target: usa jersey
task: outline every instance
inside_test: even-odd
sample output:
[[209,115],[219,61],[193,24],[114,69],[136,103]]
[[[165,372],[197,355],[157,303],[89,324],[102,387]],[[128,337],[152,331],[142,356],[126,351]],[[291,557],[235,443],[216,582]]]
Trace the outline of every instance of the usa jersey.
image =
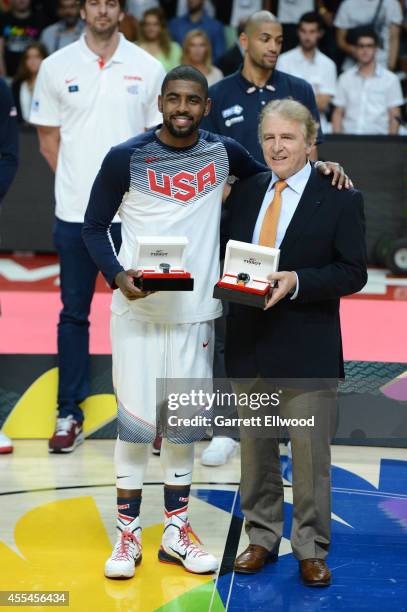
[[[190,292],[158,292],[143,299],[129,301],[118,288],[113,294],[111,310],[118,315],[129,311],[129,317],[142,321],[169,323],[189,323],[209,321],[222,315],[221,303],[212,297],[213,288],[219,277],[219,241],[222,192],[229,175],[244,178],[266,170],[264,166],[255,161],[243,147],[232,139],[200,130],[197,143],[187,148],[171,147],[160,141],[155,128],[111,149],[105,158],[93,186],[85,218],[83,237],[92,257],[110,285],[115,288],[114,279],[118,272],[131,268],[137,236],[186,236],[189,240],[184,265],[194,278],[194,290]],[[108,230],[117,211],[122,221],[122,245],[118,256],[114,252]]]

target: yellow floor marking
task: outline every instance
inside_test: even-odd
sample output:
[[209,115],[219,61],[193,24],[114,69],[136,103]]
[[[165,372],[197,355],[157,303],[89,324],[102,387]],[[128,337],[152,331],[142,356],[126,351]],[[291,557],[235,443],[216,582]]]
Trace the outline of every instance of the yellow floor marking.
[[[36,379],[24,393],[6,420],[3,426],[3,432],[11,438],[30,439],[47,439],[51,436],[55,428],[58,380],[58,368],[49,370]],[[113,394],[99,394],[88,397],[81,405],[85,413],[84,430],[85,435],[89,435],[116,417],[117,411],[117,404]]]
[[103,574],[104,563],[111,551],[111,545],[94,500],[90,497],[80,497],[47,503],[28,512],[19,520],[15,528],[15,542],[21,556],[0,542],[0,590],[61,590],[70,592],[70,610],[81,612],[94,611],[107,612],[115,610],[142,612],[152,612],[191,590],[213,581],[210,575],[201,576],[188,573],[180,567],[158,563],[157,554],[162,532],[162,525],[154,525],[143,530],[143,560],[133,579],[116,581],[105,578]]

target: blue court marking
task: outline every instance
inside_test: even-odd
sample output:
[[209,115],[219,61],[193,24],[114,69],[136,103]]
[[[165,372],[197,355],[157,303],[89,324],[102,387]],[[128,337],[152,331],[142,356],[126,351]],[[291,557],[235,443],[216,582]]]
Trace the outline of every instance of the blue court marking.
[[[333,490],[332,511],[351,526],[332,520],[332,544],[328,560],[333,576],[333,585],[323,589],[314,589],[301,585],[298,574],[298,563],[292,554],[281,556],[278,563],[268,565],[259,574],[247,576],[229,573],[218,578],[217,587],[225,607],[230,611],[254,611],[268,609],[274,612],[360,611],[367,612],[407,612],[407,461],[382,459],[380,467],[380,479],[378,488],[352,472],[333,466],[332,471]],[[196,489],[193,494],[208,503],[226,511],[231,512],[235,492],[231,491]],[[289,538],[292,510],[292,504],[285,503],[285,520],[284,537]],[[282,457],[284,476],[290,481],[291,464],[288,458]],[[237,508],[235,515],[242,515]]]

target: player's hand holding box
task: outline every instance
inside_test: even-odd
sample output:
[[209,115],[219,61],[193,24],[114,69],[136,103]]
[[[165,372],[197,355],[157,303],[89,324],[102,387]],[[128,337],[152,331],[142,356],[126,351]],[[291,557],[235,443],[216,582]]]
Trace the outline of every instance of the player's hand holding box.
[[189,272],[185,271],[185,254],[188,243],[188,239],[184,237],[152,236],[137,236],[133,262],[133,268],[141,271],[142,275],[139,279],[135,279],[135,284],[143,291],[192,291],[194,286],[194,280]]

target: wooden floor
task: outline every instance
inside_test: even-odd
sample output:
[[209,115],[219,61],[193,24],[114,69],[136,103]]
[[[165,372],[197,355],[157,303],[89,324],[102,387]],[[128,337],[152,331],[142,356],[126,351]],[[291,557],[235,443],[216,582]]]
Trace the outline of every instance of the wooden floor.
[[114,442],[109,440],[89,440],[71,455],[48,455],[46,441],[16,441],[14,454],[0,457],[0,591],[23,590],[70,591],[70,610],[83,612],[92,611],[148,612],[159,609],[166,612],[194,612],[271,609],[277,612],[333,610],[388,610],[407,611],[407,449],[333,446],[333,542],[329,561],[333,574],[333,585],[327,589],[309,589],[299,584],[297,567],[288,539],[292,505],[289,458],[281,457],[285,476],[286,526],[278,563],[253,576],[234,575],[232,565],[235,554],[247,545],[239,503],[238,491],[240,460],[238,455],[222,468],[204,468],[198,460],[206,443],[198,444],[190,512],[192,526],[204,542],[205,547],[218,557],[221,569],[218,576],[197,576],[186,572],[181,568],[158,563],[156,556],[162,530],[162,474],[158,457],[150,456],[142,507],[143,541],[143,561],[133,580],[111,581],[103,577],[103,566],[114,539],[115,492],[112,457]]

